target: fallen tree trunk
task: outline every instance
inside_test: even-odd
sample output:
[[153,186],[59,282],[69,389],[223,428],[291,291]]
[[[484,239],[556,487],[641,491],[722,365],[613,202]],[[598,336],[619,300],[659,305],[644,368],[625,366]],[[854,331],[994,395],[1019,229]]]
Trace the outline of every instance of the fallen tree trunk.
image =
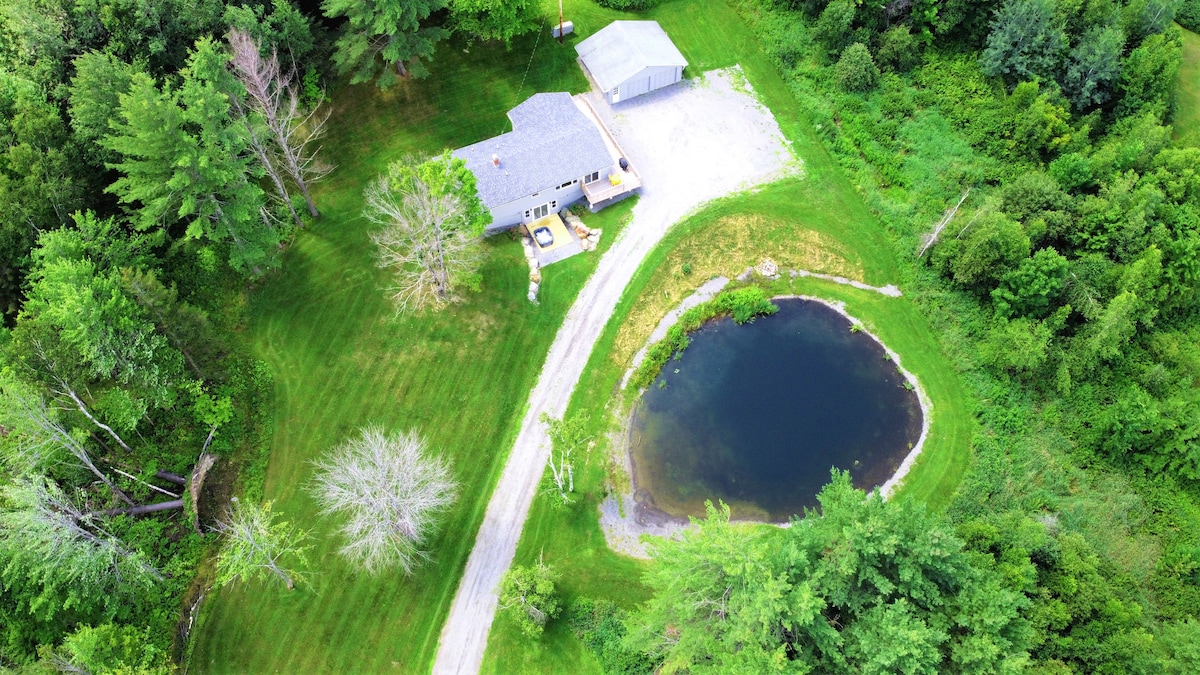
[[184,500],[178,499],[153,504],[133,506],[124,508],[110,509],[92,512],[90,515],[112,516],[119,515],[129,515],[134,516],[184,508]]
[[186,479],[176,474],[161,470],[156,472],[155,477],[178,485],[183,486],[187,483]]

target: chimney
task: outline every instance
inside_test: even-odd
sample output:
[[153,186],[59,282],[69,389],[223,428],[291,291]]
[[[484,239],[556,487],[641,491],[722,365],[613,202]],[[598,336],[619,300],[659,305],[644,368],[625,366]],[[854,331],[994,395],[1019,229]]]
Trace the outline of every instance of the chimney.
[[500,159],[498,155],[493,153],[492,158],[492,162],[494,166],[494,167],[499,168],[500,166]]

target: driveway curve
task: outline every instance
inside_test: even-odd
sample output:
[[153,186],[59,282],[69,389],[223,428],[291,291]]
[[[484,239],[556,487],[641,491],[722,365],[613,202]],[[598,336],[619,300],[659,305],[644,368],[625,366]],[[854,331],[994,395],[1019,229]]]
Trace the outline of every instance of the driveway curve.
[[434,674],[473,674],[479,671],[497,606],[499,583],[512,562],[527,515],[545,470],[551,443],[539,415],[561,418],[594,347],[633,274],[671,225],[707,201],[796,173],[800,167],[770,112],[756,100],[739,67],[716,71],[611,107],[595,91],[586,95],[643,178],[642,194],[630,222],[604,256],[569,311],[548,352],[517,437],[489,504],[440,637]]

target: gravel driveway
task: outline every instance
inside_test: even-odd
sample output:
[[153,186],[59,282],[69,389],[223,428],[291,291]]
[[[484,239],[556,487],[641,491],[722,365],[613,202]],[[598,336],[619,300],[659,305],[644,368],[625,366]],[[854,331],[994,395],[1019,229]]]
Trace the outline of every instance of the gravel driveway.
[[700,81],[686,81],[610,108],[595,91],[589,98],[645,181],[640,200],[633,210],[633,219],[606,253],[575,301],[549,350],[518,435],[488,507],[441,636],[433,673],[478,673],[497,606],[499,583],[512,561],[527,514],[545,469],[551,442],[538,418],[543,412],[560,419],[595,344],[634,272],[672,224],[707,201],[798,172],[800,168],[769,111],[755,100],[741,71],[736,68],[706,73]]

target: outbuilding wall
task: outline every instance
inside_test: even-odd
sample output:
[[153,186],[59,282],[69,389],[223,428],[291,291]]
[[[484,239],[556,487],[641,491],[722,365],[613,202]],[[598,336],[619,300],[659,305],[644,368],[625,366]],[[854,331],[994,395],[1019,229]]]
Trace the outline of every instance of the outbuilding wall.
[[657,89],[679,82],[682,78],[683,68],[678,66],[646,67],[617,86],[619,97],[614,95],[616,91],[612,90],[605,93],[605,97],[609,104],[625,101]]
[[[535,194],[490,209],[494,221],[488,227],[485,234],[494,234],[523,223],[532,222],[533,217],[526,217],[526,212],[545,203],[554,202],[550,210],[554,212],[560,211],[584,197],[582,186],[583,177],[575,177],[573,184],[560,188],[556,186],[544,189]],[[604,179],[615,170],[612,165],[598,169],[601,175],[600,181]]]

